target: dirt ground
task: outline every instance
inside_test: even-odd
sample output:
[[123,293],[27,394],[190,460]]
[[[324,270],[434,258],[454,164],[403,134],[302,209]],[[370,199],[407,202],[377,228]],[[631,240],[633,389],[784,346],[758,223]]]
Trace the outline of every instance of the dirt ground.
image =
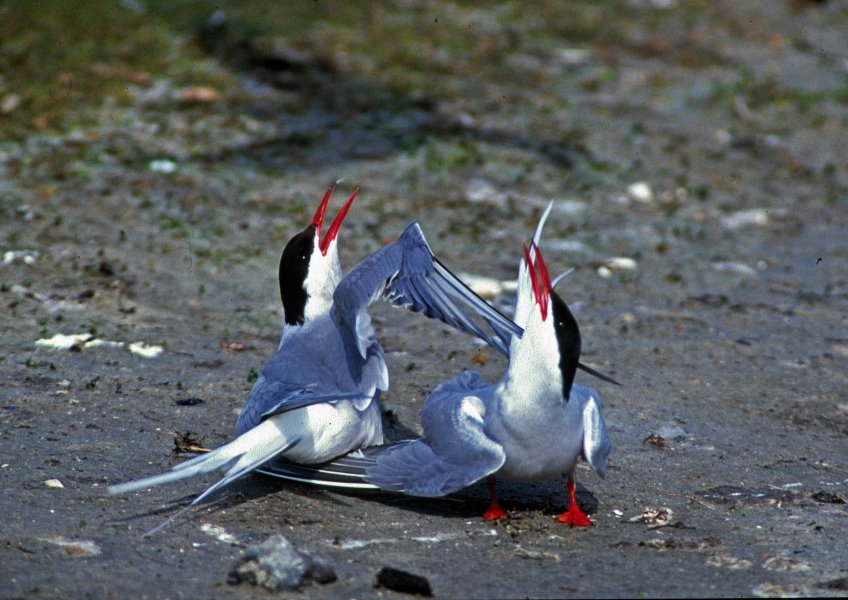
[[[175,3],[129,0],[121,2],[4,2],[0,9],[0,309],[0,598],[249,598],[275,595],[247,584],[226,584],[228,568],[245,547],[280,532],[298,546],[330,555],[339,574],[336,583],[303,588],[309,598],[405,597],[373,585],[384,565],[425,576],[437,597],[567,597],[840,596],[848,593],[848,267],[848,1],[644,0],[621,2],[441,2]],[[622,381],[621,388],[578,374],[601,393],[614,445],[606,480],[578,468],[579,493],[597,527],[575,530],[554,521],[567,501],[564,480],[535,485],[502,482],[501,495],[510,517],[495,524],[482,521],[488,494],[481,484],[446,499],[419,499],[387,494],[342,494],[252,474],[155,536],[142,536],[216,480],[212,475],[121,497],[108,496],[107,485],[161,472],[187,457],[174,443],[215,447],[231,439],[252,379],[276,349],[282,318],[275,272],[284,241],[307,224],[326,187],[341,177],[340,196],[362,189],[339,238],[343,262],[349,268],[418,219],[436,254],[455,272],[506,281],[514,279],[522,245],[549,199],[556,203],[541,245],[552,272],[577,267],[559,288],[581,324],[585,363]],[[423,318],[378,304],[372,310],[391,370],[385,425],[392,439],[415,433],[423,400],[436,384],[471,367],[496,382],[506,364],[495,352]],[[638,518],[650,508],[670,513],[658,522]],[[57,349],[58,334],[82,336]],[[510,293],[492,299],[508,312]]]

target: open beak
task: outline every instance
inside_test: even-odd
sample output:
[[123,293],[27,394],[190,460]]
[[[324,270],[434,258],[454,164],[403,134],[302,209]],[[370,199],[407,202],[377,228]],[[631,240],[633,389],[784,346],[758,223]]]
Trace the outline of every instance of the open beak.
[[524,246],[525,257],[530,274],[532,284],[535,297],[540,309],[543,321],[546,320],[549,313],[550,299],[550,293],[553,288],[551,280],[543,258],[539,248],[535,245],[535,241],[530,243],[533,248],[538,262],[538,273],[526,243]]
[[325,257],[331,243],[337,236],[340,228],[352,204],[358,193],[358,188],[349,199],[333,222],[325,237],[321,240],[322,228],[326,212],[330,199],[335,188],[335,183],[325,195],[316,213],[312,223],[316,228],[317,235],[319,239],[319,248]]

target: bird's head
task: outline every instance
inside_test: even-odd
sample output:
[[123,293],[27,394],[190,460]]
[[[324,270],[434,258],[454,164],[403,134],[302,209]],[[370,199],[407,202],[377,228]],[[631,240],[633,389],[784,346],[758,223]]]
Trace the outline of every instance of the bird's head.
[[519,361],[528,361],[527,367],[532,369],[534,363],[541,368],[547,366],[558,371],[562,379],[562,392],[564,400],[568,400],[578,363],[581,349],[581,339],[578,325],[567,305],[555,291],[543,257],[538,247],[533,242],[530,248],[524,246],[525,260],[522,266],[521,277],[526,284],[519,287],[519,296],[524,294],[526,298],[519,298],[519,304],[523,304],[526,313],[523,325],[525,330],[521,340],[515,339],[513,343],[519,345],[513,350],[523,354],[522,358],[514,357]]
[[321,235],[327,209],[335,184],[325,195],[310,225],[290,240],[283,251],[280,261],[279,270],[280,292],[285,314],[285,324],[290,325],[301,325],[312,318],[329,310],[332,303],[332,295],[342,276],[341,264],[338,256],[337,239],[339,230],[359,190],[354,192],[333,222],[323,239]]

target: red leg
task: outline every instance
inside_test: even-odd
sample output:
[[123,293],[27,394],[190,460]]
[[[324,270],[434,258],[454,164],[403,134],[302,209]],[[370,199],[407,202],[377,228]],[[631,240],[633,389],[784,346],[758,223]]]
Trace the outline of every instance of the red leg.
[[576,495],[576,483],[572,475],[569,475],[568,482],[568,486],[571,498],[571,504],[567,512],[559,516],[557,520],[575,527],[595,526],[591,520],[580,508],[577,502]]
[[484,515],[484,519],[489,520],[496,520],[504,517],[508,515],[508,512],[502,508],[498,502],[496,491],[496,479],[495,475],[489,475],[487,480],[491,498],[491,503],[489,508]]

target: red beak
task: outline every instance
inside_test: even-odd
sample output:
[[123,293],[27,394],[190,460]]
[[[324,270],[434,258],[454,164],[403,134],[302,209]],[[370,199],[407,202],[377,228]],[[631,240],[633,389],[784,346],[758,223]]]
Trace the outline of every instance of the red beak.
[[352,204],[358,193],[358,188],[349,199],[333,222],[329,229],[325,238],[321,239],[322,228],[326,212],[330,199],[335,188],[335,183],[325,195],[318,209],[311,224],[316,227],[316,231],[319,238],[319,247],[323,255],[326,255],[328,249],[330,244],[337,236],[340,228]]
[[532,241],[531,245],[535,251],[538,262],[539,273],[537,274],[536,267],[531,258],[530,251],[525,243],[524,248],[525,256],[530,274],[532,284],[535,297],[540,309],[543,320],[547,319],[550,300],[550,293],[552,289],[552,285],[550,277],[540,250]]

